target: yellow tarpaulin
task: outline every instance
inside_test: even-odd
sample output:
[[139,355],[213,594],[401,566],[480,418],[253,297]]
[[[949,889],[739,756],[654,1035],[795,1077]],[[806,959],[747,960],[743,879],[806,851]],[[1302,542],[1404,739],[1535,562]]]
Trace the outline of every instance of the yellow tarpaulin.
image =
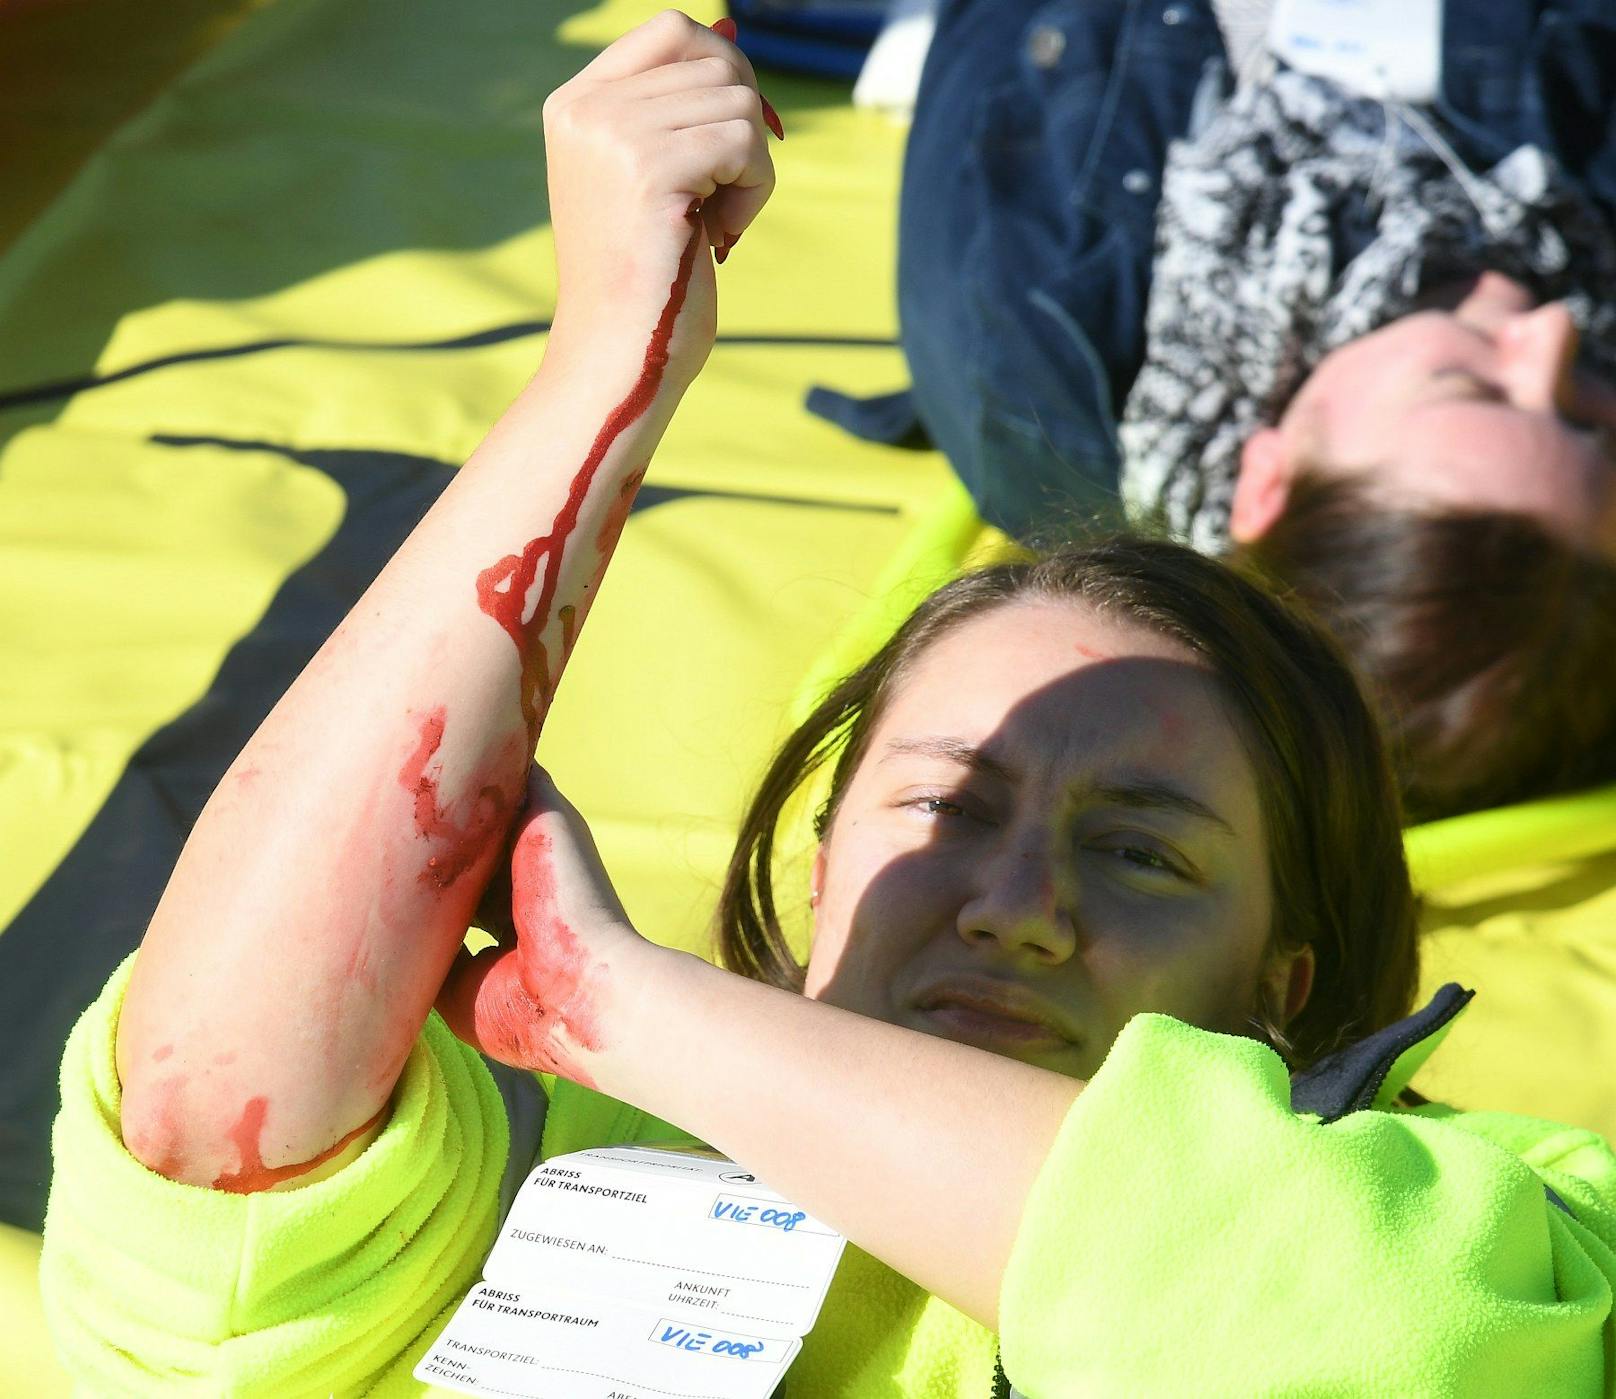
[[[254,12],[123,124],[0,259],[0,928],[0,1023],[38,1028],[0,1078],[0,1212],[22,1221],[43,1199],[42,1092],[68,1021],[139,934],[187,828],[226,761],[537,363],[554,297],[538,118],[544,94],[654,6],[574,0],[278,0]],[[587,816],[636,925],[657,939],[700,948],[737,813],[770,748],[808,697],[873,644],[922,582],[942,577],[984,539],[964,497],[937,456],[856,442],[801,410],[812,383],[876,393],[905,382],[895,336],[892,267],[901,131],[848,105],[846,87],[770,76],[764,86],[787,124],[776,199],[721,274],[722,341],[666,438],[547,730],[540,754]],[[1607,886],[1616,864],[1616,797],[1487,816],[1412,837],[1435,923],[1427,982],[1457,977],[1483,992],[1420,1087],[1474,1106],[1506,1106],[1616,1131],[1616,941]],[[32,1300],[32,1244],[0,1231],[0,1349],[30,1395],[48,1392],[49,1363]]]

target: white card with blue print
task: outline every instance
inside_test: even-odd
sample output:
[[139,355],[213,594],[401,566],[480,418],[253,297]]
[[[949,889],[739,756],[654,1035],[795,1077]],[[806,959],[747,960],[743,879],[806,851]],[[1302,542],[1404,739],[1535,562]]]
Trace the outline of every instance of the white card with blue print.
[[730,1160],[698,1150],[614,1146],[554,1158],[529,1172],[500,1230],[479,1283],[415,1371],[416,1378],[466,1392],[548,1399],[767,1399],[815,1321],[844,1246],[843,1238]]
[[1277,0],[1269,29],[1269,49],[1292,68],[1337,82],[1351,93],[1381,100],[1428,104],[1437,100],[1441,82],[1441,0]]
[[693,1152],[615,1146],[554,1158],[533,1170],[518,1193],[483,1271],[485,1281],[523,1291],[546,1287],[561,1273],[579,1292],[707,1320],[710,1324],[776,1336],[802,1336],[812,1327],[841,1254],[844,1239],[730,1160]]
[[521,1399],[768,1399],[801,1346],[800,1339],[750,1336],[603,1300],[538,1298],[483,1283],[474,1288],[413,1373],[423,1382],[472,1394],[517,1396]]

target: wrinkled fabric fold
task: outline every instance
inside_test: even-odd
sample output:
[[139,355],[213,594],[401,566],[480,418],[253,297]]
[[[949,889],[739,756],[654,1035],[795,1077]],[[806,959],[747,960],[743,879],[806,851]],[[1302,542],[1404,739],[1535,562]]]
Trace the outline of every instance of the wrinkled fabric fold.
[[[1277,1054],[1253,1040],[1215,1034],[1155,1014],[1133,1019],[1067,1117],[1031,1194],[1004,1283],[1000,1313],[1005,1369],[1019,1389],[1043,1399],[1102,1394],[1194,1393],[1202,1397],[1295,1394],[1450,1394],[1598,1396],[1610,1393],[1616,1277],[1616,1154],[1593,1133],[1502,1114],[1462,1113],[1435,1105],[1410,1112],[1357,1111],[1328,1125],[1290,1110],[1291,1080]],[[1545,1184],[1569,1204],[1571,1215],[1550,1201]]]
[[185,1186],[148,1171],[123,1146],[119,1125],[120,1093],[114,1058],[116,1026],[132,957],[78,1023],[63,1059],[63,1107],[54,1131],[55,1171],[41,1263],[41,1287],[56,1346],[82,1386],[95,1394],[273,1396],[356,1394],[390,1388],[389,1378],[419,1392],[407,1369],[477,1277],[493,1231],[508,1134],[501,1098],[482,1063],[433,1016],[406,1064],[386,1127],[356,1160],[329,1177],[296,1190],[239,1195]]

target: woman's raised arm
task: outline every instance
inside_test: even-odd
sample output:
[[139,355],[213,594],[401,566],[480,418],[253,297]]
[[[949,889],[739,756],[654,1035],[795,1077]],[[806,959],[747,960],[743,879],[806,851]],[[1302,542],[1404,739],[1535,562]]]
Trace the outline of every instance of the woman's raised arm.
[[246,1192],[306,1173],[381,1121],[395,1080],[450,966],[523,794],[526,770],[548,706],[657,440],[711,345],[716,316],[712,258],[749,224],[773,187],[763,112],[749,65],[727,39],[669,11],[616,42],[546,103],[545,126],[559,284],[555,324],[539,372],[253,737],[213,795],[185,848],[138,955],[118,1031],[124,1141],[139,1159],[176,1180]]

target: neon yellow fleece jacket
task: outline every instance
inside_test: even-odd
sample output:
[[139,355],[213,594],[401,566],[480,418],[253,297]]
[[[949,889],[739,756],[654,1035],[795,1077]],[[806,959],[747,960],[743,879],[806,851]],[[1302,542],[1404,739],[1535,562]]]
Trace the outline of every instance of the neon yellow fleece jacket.
[[[1438,1036],[1405,1036],[1401,1056],[1372,1076],[1373,1101],[1335,1118],[1295,1110],[1285,1065],[1265,1046],[1146,1014],[1133,1019],[1068,1115],[1031,1194],[1003,1285],[999,1339],[850,1246],[819,1321],[784,1384],[792,1399],[990,1399],[996,1347],[1017,1393],[1035,1399],[1093,1396],[1609,1396],[1616,1392],[1616,1155],[1594,1134],[1514,1116],[1388,1107]],[[79,1022],[66,1051],[40,1282],[57,1347],[86,1394],[178,1396],[418,1395],[431,1392],[409,1373],[477,1276],[494,1231],[508,1138],[502,1098],[482,1063],[433,1017],[405,1069],[390,1122],[364,1154],[329,1178],[294,1191],[241,1196],[180,1185],[145,1170],[121,1145],[114,1039],[128,963]],[[542,1154],[669,1135],[664,1123],[564,1084],[551,1101]]]

